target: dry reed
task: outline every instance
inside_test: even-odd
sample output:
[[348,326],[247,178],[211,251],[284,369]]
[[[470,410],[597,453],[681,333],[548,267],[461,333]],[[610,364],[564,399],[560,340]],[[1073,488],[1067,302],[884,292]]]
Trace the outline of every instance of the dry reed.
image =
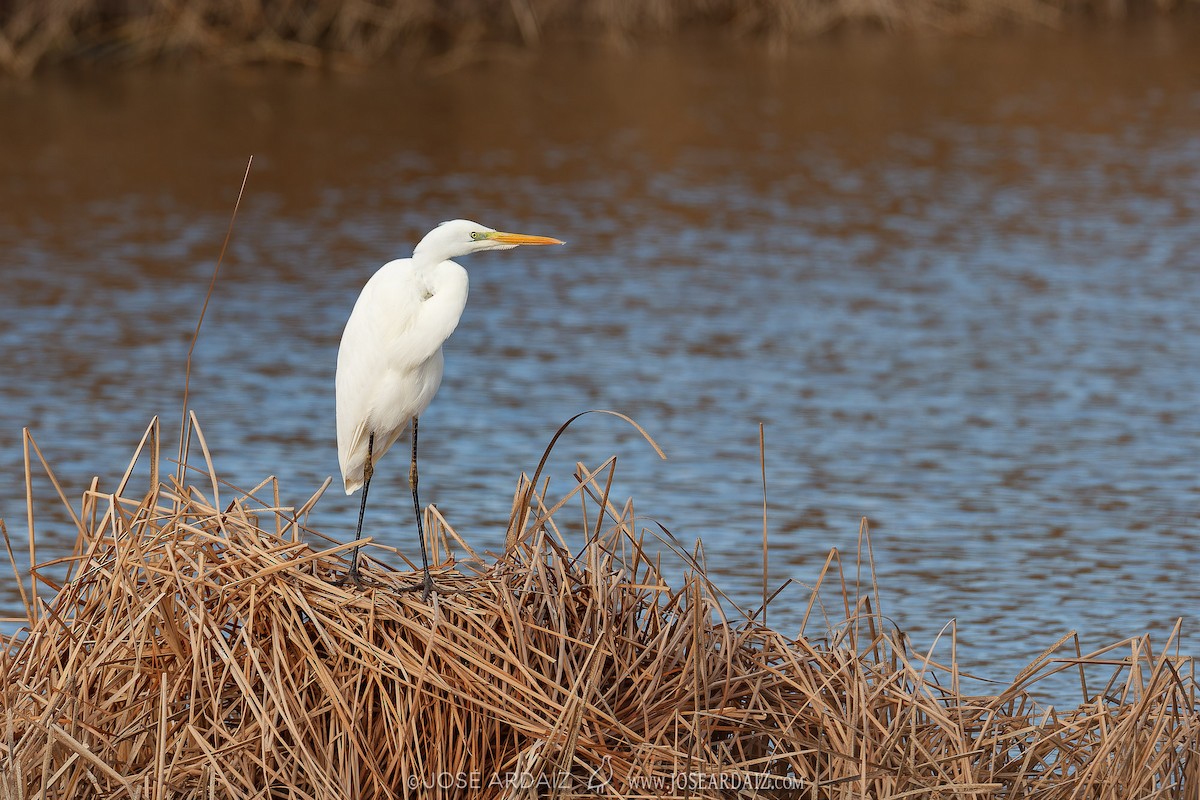
[[[1153,650],[1147,637],[1057,662],[1049,651],[997,695],[964,695],[953,652],[947,665],[914,653],[879,613],[877,587],[848,585],[832,552],[807,608],[816,620],[821,592],[833,592],[841,611],[824,638],[792,638],[742,615],[726,617],[730,605],[694,564],[679,586],[669,586],[635,523],[632,505],[609,502],[613,460],[593,473],[580,469],[573,492],[553,505],[525,479],[516,492],[508,553],[484,558],[472,552],[434,508],[426,512],[441,553],[454,544],[467,560],[444,560],[437,572],[439,594],[422,602],[415,575],[371,562],[368,587],[338,586],[330,581],[345,569],[346,545],[321,546],[303,522],[316,497],[297,510],[280,507],[274,481],[228,499],[197,428],[205,468],[188,470],[204,487],[159,479],[156,422],[114,493],[90,486],[77,510],[78,539],[65,586],[46,578],[52,564],[36,566],[21,585],[29,619],[0,652],[0,796],[8,800],[67,798],[297,798],[479,797],[1132,798],[1196,798],[1199,719],[1190,661],[1169,654],[1177,641]],[[1029,684],[1062,669],[1110,675],[1080,707],[1062,713],[1037,706],[1028,695]],[[29,436],[26,463],[42,465],[65,503],[66,496]],[[582,531],[566,532],[555,522],[581,503]],[[130,489],[138,458],[151,467],[147,491]],[[48,603],[35,599],[38,586],[55,590]],[[36,559],[31,513],[30,558]]]
[[451,63],[481,43],[514,43],[532,47],[547,39],[594,39],[625,42],[641,37],[707,29],[778,46],[848,27],[976,33],[1004,25],[1059,26],[1072,19],[1117,18],[1196,6],[1195,0],[826,0],[474,0],[439,2],[428,0],[33,0],[0,2],[0,72],[26,76],[47,63],[98,62],[141,63],[198,59],[218,63],[274,62],[334,66],[371,63],[387,57],[453,53]]

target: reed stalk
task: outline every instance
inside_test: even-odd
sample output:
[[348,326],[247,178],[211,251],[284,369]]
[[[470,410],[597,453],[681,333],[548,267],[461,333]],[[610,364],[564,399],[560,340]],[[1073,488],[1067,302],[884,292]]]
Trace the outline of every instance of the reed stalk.
[[[824,633],[798,637],[769,627],[731,605],[690,554],[665,531],[640,529],[631,503],[616,505],[609,496],[614,460],[593,471],[580,466],[567,498],[550,498],[523,477],[515,493],[511,546],[502,555],[475,554],[434,507],[425,513],[441,557],[435,596],[422,601],[419,574],[386,566],[401,555],[376,543],[367,549],[367,587],[337,585],[350,545],[330,542],[305,524],[319,493],[299,508],[281,508],[273,479],[246,493],[221,482],[198,425],[191,438],[204,463],[180,474],[161,469],[156,421],[112,493],[91,485],[70,512],[78,533],[72,555],[49,563],[36,563],[15,576],[25,589],[27,620],[0,648],[0,796],[7,800],[263,798],[787,797],[792,798],[1195,798],[1200,724],[1192,662],[1178,654],[1179,629],[1157,647],[1147,635],[1084,654],[1069,634],[994,695],[964,694],[956,651],[917,653],[880,611],[880,586],[845,579],[854,566],[873,576],[866,526],[860,565],[848,565],[832,550],[811,594],[808,625]],[[1036,682],[1066,669],[1081,675],[1082,703],[1065,711],[1042,707],[1030,695]],[[658,565],[662,547],[690,565],[673,586]],[[67,497],[29,435],[30,468]],[[60,586],[46,575],[65,564],[70,575]],[[3,528],[15,572],[19,562]]]

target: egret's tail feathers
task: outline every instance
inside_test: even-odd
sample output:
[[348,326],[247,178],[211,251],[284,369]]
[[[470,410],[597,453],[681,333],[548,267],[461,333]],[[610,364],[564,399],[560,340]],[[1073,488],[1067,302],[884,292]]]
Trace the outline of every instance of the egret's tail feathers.
[[[367,456],[367,445],[369,433],[365,424],[359,426],[345,448],[341,448],[341,440],[339,440],[339,464],[343,477],[345,491],[348,496],[363,487],[363,471]],[[374,444],[371,450],[374,464],[377,464],[407,428],[407,424],[390,430],[374,432]]]

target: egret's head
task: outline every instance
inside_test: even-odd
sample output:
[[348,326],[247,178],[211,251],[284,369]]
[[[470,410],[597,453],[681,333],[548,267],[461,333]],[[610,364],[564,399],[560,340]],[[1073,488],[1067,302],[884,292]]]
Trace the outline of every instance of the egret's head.
[[414,255],[429,254],[442,260],[485,250],[506,250],[522,245],[537,245],[564,244],[560,240],[548,237],[502,232],[469,220],[458,219],[444,222],[427,234],[415,248]]

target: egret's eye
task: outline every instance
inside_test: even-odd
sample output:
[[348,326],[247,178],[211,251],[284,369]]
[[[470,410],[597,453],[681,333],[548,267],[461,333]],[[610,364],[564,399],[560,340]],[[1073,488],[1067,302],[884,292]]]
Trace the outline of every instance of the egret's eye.
[[477,241],[484,238],[484,234],[481,232],[473,232],[469,235],[471,239]]

